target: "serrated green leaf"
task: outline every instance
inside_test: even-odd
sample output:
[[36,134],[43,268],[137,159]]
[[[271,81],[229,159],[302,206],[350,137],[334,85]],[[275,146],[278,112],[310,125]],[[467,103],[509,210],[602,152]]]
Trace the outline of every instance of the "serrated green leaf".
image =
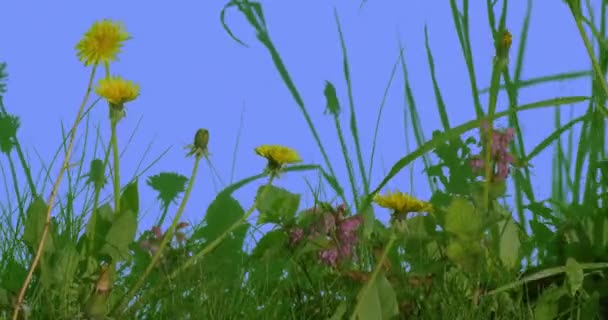
[[[23,240],[28,246],[33,253],[38,246],[41,239],[45,223],[46,223],[46,216],[48,207],[43,199],[38,196],[30,205],[27,211],[27,217],[25,223],[23,235]],[[51,224],[45,241],[44,252],[48,254],[53,252],[55,248],[52,229],[53,224]]]
[[10,153],[13,147],[17,131],[20,125],[20,122],[18,117],[8,114],[9,113],[0,112],[0,151],[6,154]]
[[150,176],[147,181],[148,186],[149,186],[158,192],[157,199],[161,201],[163,208],[168,207],[171,203],[175,201],[179,195],[185,191],[186,185],[188,178],[180,174],[172,172],[163,172],[157,175]]
[[[301,196],[297,194],[294,194],[282,188],[271,186],[263,186],[258,189],[256,208],[260,213],[257,224],[269,223],[280,224],[288,221],[294,218],[299,206]],[[270,188],[267,191],[266,188]]]

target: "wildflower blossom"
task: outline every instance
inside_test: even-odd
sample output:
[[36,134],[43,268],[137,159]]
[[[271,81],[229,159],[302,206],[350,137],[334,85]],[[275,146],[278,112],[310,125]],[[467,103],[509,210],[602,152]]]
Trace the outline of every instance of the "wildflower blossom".
[[109,20],[104,20],[95,22],[76,45],[77,55],[78,59],[83,62],[85,66],[91,65],[95,65],[99,63],[107,63],[115,61],[122,48],[125,41],[131,38],[124,28],[122,24]]
[[[509,153],[508,149],[510,144],[514,138],[514,134],[515,132],[513,128],[508,128],[502,131],[493,130],[492,135],[492,141],[490,151],[491,157],[491,161],[495,166],[495,172],[492,172],[492,177],[499,180],[505,180],[510,172],[510,167],[515,161],[513,155]],[[483,173],[485,166],[483,155],[479,155],[471,158],[469,163],[474,173],[478,174]],[[486,141],[489,131],[487,123],[482,123],[482,142]]]
[[[314,241],[323,240],[322,243],[326,243],[326,247],[318,253],[318,258],[320,262],[328,266],[334,267],[338,264],[349,259],[356,258],[353,253],[353,249],[358,241],[357,232],[363,221],[362,216],[358,215],[345,218],[344,215],[346,208],[343,204],[335,208],[326,208],[322,210],[315,208],[305,211],[308,214],[313,215],[313,222],[305,228],[298,227],[292,228],[289,232],[289,238],[292,245],[300,241],[305,237],[310,241]],[[329,241],[329,245],[324,241]]]
[[260,155],[268,160],[267,170],[271,172],[276,173],[281,169],[283,165],[288,164],[294,163],[301,162],[301,158],[296,151],[290,148],[284,146],[276,145],[262,145],[254,149],[256,154]]
[[131,81],[125,80],[117,76],[115,77],[104,78],[99,81],[98,85],[95,89],[95,92],[100,96],[106,99],[110,104],[120,108],[122,108],[123,104],[136,99],[139,94],[139,85],[135,84]]
[[304,230],[301,228],[297,227],[292,229],[289,231],[290,244],[293,245],[297,244],[302,238],[304,233]]
[[382,207],[388,208],[393,210],[397,213],[424,212],[432,211],[432,206],[428,203],[415,198],[415,197],[409,195],[398,191],[391,193],[390,191],[383,195],[377,195],[373,198],[375,202]]

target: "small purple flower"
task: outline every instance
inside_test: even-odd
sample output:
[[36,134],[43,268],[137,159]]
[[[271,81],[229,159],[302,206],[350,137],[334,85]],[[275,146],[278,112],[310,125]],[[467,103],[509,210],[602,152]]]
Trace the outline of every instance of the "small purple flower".
[[292,229],[291,229],[289,233],[290,243],[291,245],[295,245],[296,244],[302,239],[304,232],[302,228],[297,227]]
[[335,266],[337,262],[339,254],[338,250],[336,247],[332,247],[334,248],[327,249],[320,252],[319,255],[320,260],[327,265],[331,266]]
[[362,217],[360,216],[355,216],[342,220],[339,227],[341,232],[347,233],[354,232],[359,226],[362,222]]

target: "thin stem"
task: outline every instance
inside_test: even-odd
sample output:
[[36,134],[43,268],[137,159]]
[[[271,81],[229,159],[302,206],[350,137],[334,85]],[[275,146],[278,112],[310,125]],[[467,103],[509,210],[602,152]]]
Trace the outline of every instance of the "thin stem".
[[138,281],[124,297],[116,310],[122,310],[131,297],[132,298],[137,290],[142,286],[144,281],[158,262],[163,251],[172,237],[187,203],[194,183],[202,155],[197,155],[194,164],[190,179],[188,185],[181,203],[169,229],[165,234],[157,251],[153,257],[152,260]]
[[111,129],[112,130],[111,137],[111,142],[113,150],[113,167],[114,171],[113,182],[114,195],[115,207],[115,212],[118,213],[120,212],[120,182],[119,159],[119,153],[117,137],[116,130],[118,120],[112,120]]
[[[218,237],[203,249],[180,266],[167,277],[165,279],[163,283],[176,278],[181,273],[193,265],[199,260],[208,254],[221,244],[223,240],[231,234],[235,229],[239,227],[245,222],[246,222],[257,206],[260,198],[265,198],[266,195],[276,175],[271,175],[266,186],[259,197],[256,197],[254,203],[241,218],[234,223]],[[138,300],[136,306],[140,305],[155,292],[151,290]],[[120,315],[123,311],[124,305],[119,306],[121,307],[115,309],[113,313],[116,316]],[[155,288],[161,288],[160,284]]]
[[97,65],[93,66],[87,87],[87,89],[70,133],[70,139],[64,160],[57,178],[52,190],[49,201],[46,216],[46,221],[44,225],[40,241],[33,261],[15,302],[14,307],[13,320],[17,320],[19,315],[20,307],[23,301],[27,289],[33,277],[33,273],[41,258],[43,249],[45,245],[51,222],[51,213],[58,190],[60,184],[65,171],[68,167],[69,161],[70,160],[75,138],[77,128],[79,123],[91,90],[94,77]]

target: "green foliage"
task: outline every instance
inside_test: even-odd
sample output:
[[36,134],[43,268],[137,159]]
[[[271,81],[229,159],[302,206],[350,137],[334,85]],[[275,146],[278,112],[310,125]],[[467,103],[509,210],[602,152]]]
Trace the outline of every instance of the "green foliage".
[[157,199],[160,201],[163,208],[168,207],[172,202],[176,201],[179,194],[184,192],[185,188],[188,178],[184,176],[177,173],[171,172],[162,172],[162,173],[149,177],[146,183],[158,193]]
[[[323,166],[312,164],[284,167],[283,174],[294,175],[313,169],[332,191],[315,190],[315,206],[301,210],[301,195],[273,185],[275,177],[257,190],[253,204],[245,210],[232,194],[251,182],[269,178],[264,172],[232,184],[216,195],[201,221],[192,226],[179,220],[185,210],[201,157],[212,165],[207,149],[210,135],[206,129],[198,130],[189,151],[196,160],[190,178],[173,171],[148,176],[146,183],[155,191],[162,211],[157,224],[136,238],[140,214],[146,204],[140,203],[138,178],[124,185],[120,177],[116,122],[112,122],[111,144],[102,156],[90,158],[87,137],[78,160],[68,157],[86,102],[82,106],[73,129],[66,134],[56,155],[66,155],[59,174],[68,184],[54,187],[50,200],[40,198],[18,138],[19,118],[7,113],[0,96],[0,150],[8,162],[2,170],[9,200],[0,204],[0,216],[6,219],[0,227],[0,318],[7,318],[17,309],[23,318],[59,319],[112,318],[240,319],[245,318],[293,319],[530,319],[593,319],[604,315],[602,305],[608,298],[608,162],[605,157],[605,125],[608,85],[603,77],[592,77],[608,71],[608,46],[604,36],[605,14],[595,17],[588,3],[567,0],[593,69],[521,79],[532,1],[528,5],[514,61],[509,61],[511,42],[506,36],[508,2],[486,1],[488,20],[496,55],[489,87],[480,90],[471,47],[469,1],[449,0],[455,29],[467,70],[476,118],[452,127],[449,113],[454,110],[444,98],[426,25],[424,45],[441,126],[427,142],[418,113],[401,46],[379,108],[368,170],[363,163],[345,37],[336,10],[335,15],[348,102],[350,138],[342,128],[341,109],[334,83],[326,80],[324,90],[326,109],[333,117],[353,199],[348,201],[343,191],[344,179],[339,179],[302,97],[271,37],[261,2],[230,0],[221,13],[221,22],[231,38],[244,45],[226,25],[225,10],[235,8],[242,14],[261,42],[305,119],[323,159]],[[377,134],[385,101],[399,65],[403,74],[405,137],[412,128],[418,146],[405,152],[375,186],[371,185]],[[406,188],[394,178],[422,158],[432,194],[429,201],[434,210],[393,219],[387,225],[380,222],[372,199],[390,182]],[[523,104],[518,99],[520,89],[544,83],[582,78],[592,79],[591,95],[559,97]],[[552,107],[555,111],[555,130],[529,150],[517,118],[522,111]],[[509,122],[509,145],[492,145],[501,150],[502,160],[475,158],[472,145],[488,150],[483,138],[465,135],[503,117]],[[532,183],[534,168],[528,165],[552,146],[554,150],[550,199],[538,199],[533,187],[546,181]],[[563,123],[560,111],[565,105],[587,103],[585,114]],[[113,200],[101,198],[108,168],[113,168]],[[183,195],[170,229],[162,225],[170,207]],[[24,194],[13,156],[17,155],[30,188]],[[0,95],[6,92],[6,63],[0,63]],[[55,159],[44,167],[41,181],[48,182]],[[505,94],[504,111],[496,113],[501,89]],[[40,259],[33,259],[40,244],[44,244]],[[255,209],[259,214],[256,222],[249,222]],[[482,104],[481,94],[489,95],[487,105]],[[87,174],[82,165],[92,158]],[[355,156],[351,156],[349,143],[354,144]],[[20,290],[25,294],[16,309]],[[501,168],[506,177],[493,174]],[[490,177],[479,169],[490,168]],[[499,168],[501,160],[509,166]]]
[[384,275],[379,275],[366,292],[359,298],[361,302],[359,308],[356,312],[357,319],[381,319],[386,320],[391,319],[399,314],[395,291]]
[[[282,224],[293,220],[298,209],[300,201],[300,195],[290,193],[290,192],[284,189],[272,186],[259,187],[256,197],[258,199],[256,209],[261,213],[256,224],[263,224],[267,223]],[[267,187],[269,190],[265,191]]]

